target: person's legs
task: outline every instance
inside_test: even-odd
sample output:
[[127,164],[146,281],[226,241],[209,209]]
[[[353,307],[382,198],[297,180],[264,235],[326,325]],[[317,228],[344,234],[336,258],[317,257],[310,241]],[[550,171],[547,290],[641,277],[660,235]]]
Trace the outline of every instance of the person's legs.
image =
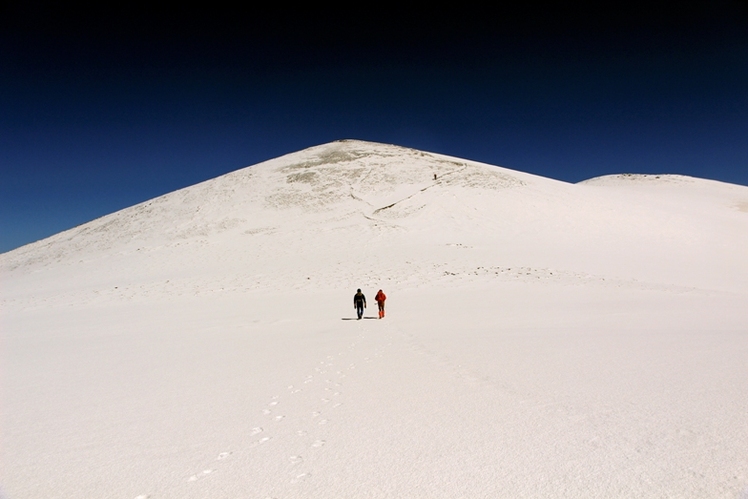
[[360,319],[363,317],[364,309],[363,305],[362,304],[358,304],[360,305],[357,305],[357,311],[358,319]]

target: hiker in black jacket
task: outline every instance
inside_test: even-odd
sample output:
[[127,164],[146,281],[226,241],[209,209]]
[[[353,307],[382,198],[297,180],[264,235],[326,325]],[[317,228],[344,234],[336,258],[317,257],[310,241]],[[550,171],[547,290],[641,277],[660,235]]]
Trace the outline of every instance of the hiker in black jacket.
[[366,307],[366,299],[361,291],[362,290],[358,288],[353,300],[354,304],[354,308],[356,308],[357,312],[358,320],[362,319],[364,311]]

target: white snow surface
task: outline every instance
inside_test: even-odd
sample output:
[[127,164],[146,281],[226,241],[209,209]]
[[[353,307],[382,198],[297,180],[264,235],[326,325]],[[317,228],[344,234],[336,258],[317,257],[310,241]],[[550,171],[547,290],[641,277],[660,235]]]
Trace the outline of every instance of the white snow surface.
[[[570,184],[484,164],[395,146],[344,140],[281,157],[142,203],[0,256],[0,487],[7,498],[92,498],[747,498],[748,486],[748,187],[673,175],[617,175]],[[364,320],[356,320],[351,297],[361,287],[369,301]],[[385,319],[378,321],[374,296],[380,287],[388,296]]]

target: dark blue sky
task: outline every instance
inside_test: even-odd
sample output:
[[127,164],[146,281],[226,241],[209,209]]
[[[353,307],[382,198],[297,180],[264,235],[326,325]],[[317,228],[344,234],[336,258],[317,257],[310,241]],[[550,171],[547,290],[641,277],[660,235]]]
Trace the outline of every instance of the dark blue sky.
[[686,6],[670,2],[630,2],[593,7],[582,4],[528,2],[495,6],[491,10],[393,11],[277,9],[224,11],[182,7],[180,11],[101,7],[95,10],[42,5],[0,8],[0,253],[139,202],[280,155],[345,137],[390,143],[482,161],[571,182],[614,172],[678,173],[748,185],[748,8],[745,1],[718,1]]

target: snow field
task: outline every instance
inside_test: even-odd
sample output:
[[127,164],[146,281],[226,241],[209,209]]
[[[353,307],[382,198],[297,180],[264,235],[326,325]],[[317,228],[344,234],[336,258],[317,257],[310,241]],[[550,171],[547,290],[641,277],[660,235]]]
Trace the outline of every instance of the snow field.
[[[251,167],[120,212],[0,256],[0,387],[0,481],[8,498],[63,497],[184,498],[199,497],[677,497],[744,498],[748,492],[747,356],[748,238],[748,188],[674,176],[612,176],[571,185],[504,169],[397,147],[351,141],[325,145]],[[361,286],[369,301],[365,320],[356,321],[351,296]],[[386,319],[377,321],[373,297],[380,287],[388,294]]]

